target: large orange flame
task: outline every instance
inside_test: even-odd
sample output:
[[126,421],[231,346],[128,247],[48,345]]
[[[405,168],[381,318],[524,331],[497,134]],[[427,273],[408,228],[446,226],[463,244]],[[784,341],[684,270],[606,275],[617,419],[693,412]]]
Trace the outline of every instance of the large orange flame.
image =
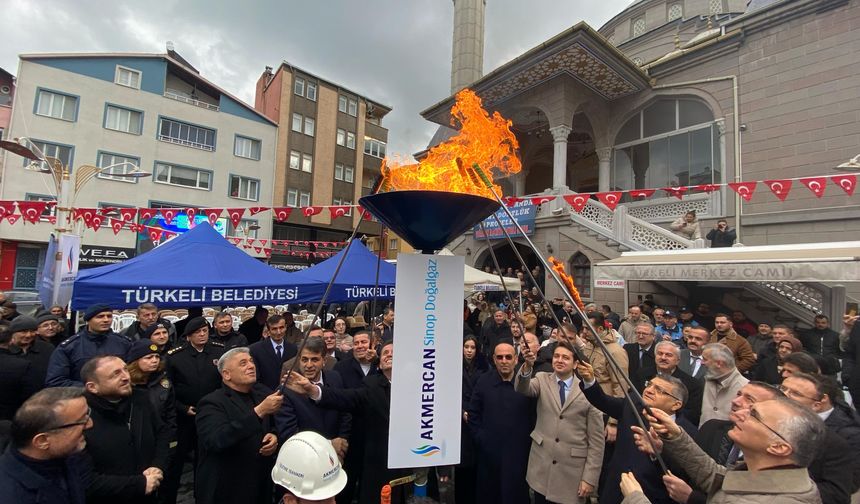
[[563,263],[552,256],[549,256],[549,261],[553,270],[557,273],[567,288],[572,297],[578,306],[582,309],[584,309],[584,305],[578,290],[575,286],[573,279],[570,275],[566,273],[565,268]]
[[[392,190],[427,190],[466,193],[492,198],[492,194],[472,168],[476,163],[491,180],[495,176],[507,176],[521,171],[521,163],[516,153],[518,142],[510,128],[512,123],[497,112],[490,115],[483,109],[480,98],[471,90],[465,89],[456,94],[456,104],[451,108],[452,126],[460,126],[458,135],[430,149],[426,157],[417,164],[402,165],[387,158],[382,164],[382,173],[385,178],[385,185]],[[501,188],[494,184],[495,191],[501,196]]]

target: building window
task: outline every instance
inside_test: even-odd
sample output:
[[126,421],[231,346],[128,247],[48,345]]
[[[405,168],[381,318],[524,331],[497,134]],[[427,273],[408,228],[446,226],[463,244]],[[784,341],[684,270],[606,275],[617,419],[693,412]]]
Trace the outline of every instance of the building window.
[[345,166],[344,169],[344,177],[343,179],[345,182],[352,183],[354,182],[354,167],[350,166]]
[[141,71],[117,65],[115,73],[115,83],[127,87],[136,89],[140,89],[141,77],[142,76]]
[[343,164],[339,163],[335,163],[334,172],[334,176],[335,180],[343,180],[344,172],[344,168]]
[[348,104],[348,114],[354,117],[358,116],[357,115],[358,104],[356,100],[352,99],[349,99]]
[[39,89],[37,95],[37,100],[35,110],[35,114],[43,116],[50,117],[72,122],[76,121],[77,116],[78,98],[70,95]]
[[643,34],[646,30],[646,21],[644,17],[634,20],[632,30],[632,36],[637,37]]
[[610,185],[618,190],[709,184],[722,182],[719,132],[710,109],[701,101],[686,99],[660,99],[651,103],[628,120],[619,131],[615,138]]
[[305,83],[304,79],[300,78],[296,78],[295,80],[294,87],[294,92],[295,94],[300,96],[304,96],[304,91]]
[[292,207],[298,207],[298,190],[294,189],[287,189],[287,206]]
[[202,150],[215,151],[216,134],[215,130],[202,127],[166,118],[161,118],[158,139],[162,141],[173,143]]
[[380,158],[384,158],[386,154],[386,143],[369,137],[365,137],[364,144],[364,153],[372,156]]
[[247,219],[241,219],[238,226],[233,226],[232,221],[228,221],[227,235],[234,237],[251,238],[256,239],[259,228],[257,220]]
[[306,91],[306,95],[305,93],[306,98],[312,101],[316,101],[317,93],[317,84],[309,82],[308,81]]
[[305,207],[310,206],[311,204],[311,196],[309,192],[301,191],[299,194],[299,200],[300,206]]
[[[48,195],[34,194],[25,194],[25,201],[34,201],[55,202],[56,198],[52,196]],[[56,216],[56,205],[52,205],[47,207],[42,213],[40,217],[40,221],[49,221],[50,217]]]
[[311,173],[312,171],[313,159],[312,155],[302,153],[302,161],[301,170],[304,172]]
[[290,168],[296,170],[300,170],[301,158],[301,154],[297,151],[290,151]]
[[671,5],[668,10],[668,20],[671,21],[683,18],[683,7],[681,3],[677,3]]
[[348,100],[346,96],[340,95],[338,101],[338,110],[341,112],[346,113],[348,109]]
[[292,131],[302,133],[302,115],[297,113],[293,113],[291,127]]
[[342,129],[338,128],[336,134],[336,141],[337,145],[344,146],[345,146],[346,142],[346,131]]
[[587,256],[579,252],[574,255],[570,261],[571,271],[572,269],[574,283],[584,298],[591,298],[591,263]]
[[194,168],[175,165],[157,162],[155,166],[155,174],[154,181],[158,183],[181,186],[204,190],[211,190],[211,172]]
[[105,120],[104,128],[137,135],[141,134],[143,121],[143,113],[139,111],[124,108],[114,105],[106,105]]
[[13,288],[17,290],[22,290],[33,291],[37,289],[42,270],[44,266],[44,249],[39,247],[18,246],[15,262],[15,271]]
[[356,138],[355,134],[351,132],[347,132],[346,135],[346,147],[351,149],[355,149],[356,139]]
[[390,238],[389,241],[389,250],[397,250],[398,248],[398,239],[396,238]]
[[136,157],[122,155],[103,152],[99,152],[97,163],[98,168],[103,169],[113,165],[120,165],[97,174],[98,178],[103,179],[114,180],[129,183],[137,183],[138,178],[120,176],[120,174],[126,174],[134,170],[140,163],[140,159]]
[[236,135],[234,143],[234,156],[257,160],[261,160],[261,141],[256,139]]
[[258,201],[259,197],[259,180],[235,175],[230,175],[230,188],[229,197],[252,201]]
[[709,10],[711,15],[719,14],[723,14],[723,0],[709,0]]
[[[33,143],[46,157],[58,159],[62,164],[65,167],[72,171],[72,156],[74,147],[70,146],[56,144],[34,140]],[[42,170],[48,170],[51,168],[44,163],[40,163]],[[24,161],[24,166],[26,166],[32,162],[30,160],[25,158]]]
[[312,118],[305,117],[304,122],[304,134],[310,136],[314,136],[315,128],[315,120]]

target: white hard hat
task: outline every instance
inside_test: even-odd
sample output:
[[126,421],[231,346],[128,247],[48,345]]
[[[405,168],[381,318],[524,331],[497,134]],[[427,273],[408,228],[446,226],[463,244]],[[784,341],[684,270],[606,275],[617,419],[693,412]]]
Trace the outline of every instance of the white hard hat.
[[324,500],[336,495],[346,486],[347,476],[340,464],[331,442],[316,432],[306,431],[295,434],[281,446],[272,474],[273,482],[285,488],[297,497],[308,500]]

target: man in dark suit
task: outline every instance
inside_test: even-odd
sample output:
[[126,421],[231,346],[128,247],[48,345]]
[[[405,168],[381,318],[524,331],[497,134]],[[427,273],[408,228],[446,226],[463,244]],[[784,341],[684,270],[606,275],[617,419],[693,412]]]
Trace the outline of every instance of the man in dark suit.
[[678,366],[681,370],[695,378],[700,380],[704,380],[707,369],[702,363],[702,354],[704,347],[709,341],[710,335],[704,328],[694,327],[689,330],[687,342],[687,348],[680,351],[680,360]]
[[654,348],[655,334],[653,325],[647,323],[639,323],[634,328],[636,339],[636,343],[629,343],[624,345],[624,349],[628,354],[628,374],[635,387],[640,391],[644,386],[644,381],[643,376],[655,373]]
[[282,406],[283,396],[280,390],[275,392],[257,381],[256,366],[246,347],[239,347],[225,352],[218,361],[218,367],[223,383],[222,387],[201,399],[196,419],[199,443],[199,461],[197,472],[195,494],[196,504],[270,504],[273,500],[273,490],[270,475],[279,443],[275,433],[272,416]]
[[[616,504],[622,501],[620,488],[621,474],[632,471],[641,485],[645,494],[651,503],[673,504],[662,481],[662,470],[658,463],[645,454],[639,451],[635,445],[631,426],[638,425],[633,410],[626,399],[607,396],[597,383],[591,365],[580,361],[576,371],[581,378],[580,386],[589,402],[609,416],[618,420],[617,436],[613,455],[605,469],[606,475],[604,487],[600,491],[600,503],[605,504]],[[683,382],[671,376],[661,375],[653,378],[646,386],[642,397],[645,406],[662,411],[675,417],[676,423],[692,436],[696,431],[695,426],[683,416],[682,409],[687,397],[687,391]],[[677,474],[683,469],[670,467],[673,473]],[[637,406],[641,412],[642,405]]]
[[21,356],[21,352],[16,348],[10,347],[13,333],[4,326],[0,326],[0,420],[12,420],[15,413],[25,400],[40,389],[43,384],[31,370],[31,364]]
[[[308,398],[287,390],[284,399],[283,405],[275,415],[275,424],[279,438],[282,443],[298,432],[311,430],[318,433],[331,441],[340,459],[344,458],[350,431],[350,414],[329,409],[324,409]],[[326,347],[324,341],[315,337],[308,339],[299,357],[299,371],[309,380],[316,385],[342,389],[343,381],[336,371],[324,371],[324,367]]]
[[286,330],[287,326],[284,317],[280,315],[273,315],[267,319],[266,324],[269,336],[249,345],[249,351],[254,360],[257,371],[257,381],[271,389],[278,389],[280,382],[282,364],[297,354],[297,347],[293,344],[285,341]]
[[336,363],[349,357],[351,355],[347,352],[344,352],[337,348],[337,338],[333,329],[324,329],[323,331],[322,338],[325,344],[325,369],[329,370],[333,369]]
[[662,341],[655,344],[654,348],[656,369],[652,372],[646,370],[640,370],[642,383],[658,375],[672,376],[680,380],[687,387],[688,397],[682,410],[686,419],[690,420],[693,424],[698,425],[702,405],[703,389],[703,382],[694,378],[680,369],[679,364],[681,350],[676,344],[668,341]]

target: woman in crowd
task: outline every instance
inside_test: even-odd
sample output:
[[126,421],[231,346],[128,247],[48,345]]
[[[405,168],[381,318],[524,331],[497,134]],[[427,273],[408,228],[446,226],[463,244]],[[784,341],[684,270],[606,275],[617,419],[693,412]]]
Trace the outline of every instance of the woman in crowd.
[[757,367],[753,378],[757,381],[762,381],[774,385],[779,385],[782,381],[782,371],[785,358],[792,353],[801,351],[803,347],[801,342],[797,339],[788,335],[782,339],[777,346],[776,353],[764,359]]
[[134,343],[126,356],[127,368],[133,386],[147,393],[150,403],[171,431],[171,441],[175,441],[177,425],[174,387],[166,372],[166,359],[162,358],[158,344],[149,339],[141,339]]
[[338,317],[334,319],[332,326],[335,333],[336,339],[336,344],[338,348],[339,348],[344,339],[349,336],[348,332],[350,328],[348,322],[344,317]]
[[460,504],[471,504],[476,502],[476,488],[475,483],[477,476],[477,455],[469,428],[467,424],[467,415],[466,411],[470,403],[473,388],[479,377],[489,370],[489,364],[485,356],[478,351],[478,345],[475,336],[470,335],[464,338],[463,349],[463,356],[462,419],[463,423],[461,427],[461,463],[455,467],[455,503]]
[[669,227],[678,234],[689,240],[701,239],[701,232],[699,222],[697,219],[695,210],[691,210],[684,215],[676,219]]

